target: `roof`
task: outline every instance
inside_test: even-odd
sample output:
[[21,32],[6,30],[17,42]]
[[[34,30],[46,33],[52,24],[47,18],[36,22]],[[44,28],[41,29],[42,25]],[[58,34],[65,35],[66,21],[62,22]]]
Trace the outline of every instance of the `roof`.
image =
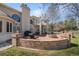
[[7,16],[6,12],[5,14],[1,9],[0,12],[0,16],[3,16],[1,15],[6,16]]
[[[0,6],[1,6],[7,9],[9,9],[10,11],[12,11],[12,12],[16,12],[16,13],[21,14],[21,12],[13,8],[12,8],[1,3],[0,3]],[[8,15],[7,13],[5,13],[4,11],[0,9],[1,16],[4,15],[12,19],[12,20],[15,20],[15,19],[14,19]],[[17,21],[17,20],[16,20]]]
[[7,7],[6,8],[11,10],[12,11],[16,12],[21,13],[21,12],[15,9],[5,5],[6,4],[0,3],[0,7],[1,6]]
[[34,16],[30,16],[30,19],[34,19],[32,20],[38,19],[36,20],[40,19],[40,17]]

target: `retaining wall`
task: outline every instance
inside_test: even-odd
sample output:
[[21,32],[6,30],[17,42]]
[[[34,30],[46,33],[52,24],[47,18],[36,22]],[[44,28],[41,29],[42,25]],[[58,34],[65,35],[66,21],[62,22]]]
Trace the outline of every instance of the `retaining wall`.
[[29,48],[42,49],[49,49],[47,50],[54,49],[62,49],[66,48],[70,45],[70,41],[67,39],[60,40],[52,41],[42,41],[30,39],[29,40],[25,39],[20,39],[20,46],[24,47]]

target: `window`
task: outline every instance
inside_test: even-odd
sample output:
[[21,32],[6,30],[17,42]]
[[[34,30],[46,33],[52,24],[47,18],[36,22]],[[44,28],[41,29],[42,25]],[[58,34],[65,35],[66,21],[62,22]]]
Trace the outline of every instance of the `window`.
[[12,32],[12,23],[6,22],[6,32]]
[[0,32],[2,32],[2,21],[0,21]]
[[10,32],[12,32],[12,23],[10,23]]
[[30,20],[30,24],[33,24],[33,20]]
[[7,22],[6,25],[6,31],[9,32],[9,22]]
[[17,14],[13,14],[12,17],[13,19],[19,22],[20,22],[20,18]]

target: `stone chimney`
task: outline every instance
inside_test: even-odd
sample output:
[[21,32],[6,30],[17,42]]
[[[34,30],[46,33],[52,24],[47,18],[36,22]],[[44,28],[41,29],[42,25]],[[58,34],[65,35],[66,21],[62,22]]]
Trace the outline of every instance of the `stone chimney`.
[[24,4],[21,4],[22,13],[21,22],[22,29],[22,33],[24,33],[24,31],[30,31],[30,8],[26,6],[28,5]]

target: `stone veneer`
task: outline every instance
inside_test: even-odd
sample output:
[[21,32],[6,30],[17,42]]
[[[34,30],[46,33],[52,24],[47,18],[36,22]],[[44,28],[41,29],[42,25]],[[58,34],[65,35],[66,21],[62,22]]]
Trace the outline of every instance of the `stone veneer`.
[[20,42],[20,46],[24,47],[29,48],[42,49],[49,49],[47,50],[56,49],[62,49],[66,48],[70,46],[70,41],[67,39],[60,40],[48,41],[40,41],[36,39],[37,40],[33,39],[35,40],[31,39],[30,40],[28,39],[21,39]]

